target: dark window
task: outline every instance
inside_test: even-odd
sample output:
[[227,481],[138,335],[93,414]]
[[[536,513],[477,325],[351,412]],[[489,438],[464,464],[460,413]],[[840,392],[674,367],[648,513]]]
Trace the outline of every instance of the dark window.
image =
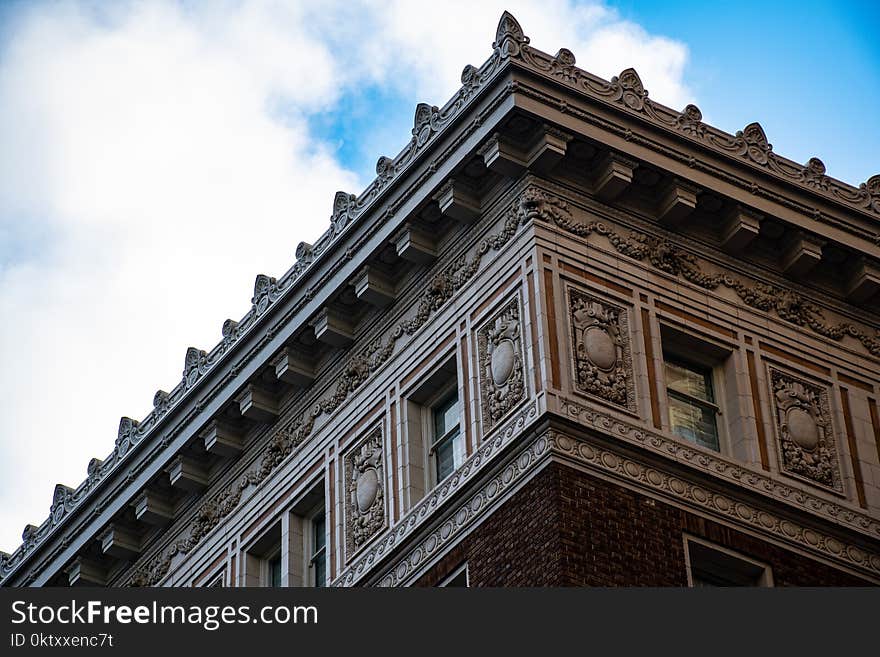
[[748,587],[771,586],[772,582],[769,568],[762,564],[731,552],[689,539],[687,543],[692,587]]
[[311,525],[311,555],[309,565],[313,572],[312,585],[316,587],[322,587],[326,586],[326,534],[325,512],[321,510],[312,518]]
[[281,587],[282,574],[281,561],[281,555],[280,554],[268,560],[268,586],[273,587]]

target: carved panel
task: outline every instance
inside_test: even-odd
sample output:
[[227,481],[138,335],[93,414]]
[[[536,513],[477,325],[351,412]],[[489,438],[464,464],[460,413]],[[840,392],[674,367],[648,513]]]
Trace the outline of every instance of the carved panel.
[[576,390],[634,412],[636,408],[627,310],[621,307],[576,289],[568,287],[568,309],[572,348],[574,385]]
[[382,431],[381,427],[377,427],[349,451],[344,460],[346,486],[345,509],[345,542],[347,555],[353,554],[371,538],[387,526],[387,519],[385,494],[384,455]]
[[520,304],[518,296],[506,304],[497,314],[486,322],[477,332],[480,370],[480,384],[483,430],[487,431],[496,425],[500,419],[517,406],[526,396]]
[[829,405],[828,391],[826,387],[810,382],[773,368],[769,368],[774,416],[780,467],[783,473],[800,478],[842,494],[843,490],[836,444]]

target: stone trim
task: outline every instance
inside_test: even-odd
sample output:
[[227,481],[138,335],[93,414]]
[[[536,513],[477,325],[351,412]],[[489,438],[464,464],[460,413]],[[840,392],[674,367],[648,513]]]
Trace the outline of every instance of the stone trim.
[[633,445],[639,446],[720,479],[792,507],[799,511],[807,512],[850,530],[854,530],[874,540],[880,540],[880,523],[861,512],[849,507],[844,502],[825,499],[800,486],[785,482],[714,452],[677,439],[654,432],[599,411],[586,407],[571,399],[560,397],[560,414],[591,429],[596,429]]
[[605,300],[572,285],[566,285],[567,316],[571,350],[572,380],[575,391],[621,408],[637,414],[628,309]]
[[[638,458],[586,438],[577,438],[553,429],[544,431],[517,453],[510,456],[506,466],[455,507],[446,513],[442,522],[383,570],[384,574],[374,580],[378,586],[403,586],[413,582],[447,546],[451,546],[492,513],[505,498],[554,457],[573,463],[590,473],[622,482],[647,493],[722,520],[736,527],[744,526],[763,535],[771,535],[774,540],[852,570],[876,582],[880,582],[880,555],[810,527],[806,527],[776,513],[758,507],[716,487],[695,484],[659,470]],[[337,580],[336,585],[352,585],[355,579],[343,581]]]
[[780,469],[786,475],[807,481],[813,485],[826,488],[838,494],[844,494],[836,437],[830,411],[828,387],[788,373],[768,364],[767,369],[770,388],[769,393],[773,411],[773,423],[777,440],[776,447]]

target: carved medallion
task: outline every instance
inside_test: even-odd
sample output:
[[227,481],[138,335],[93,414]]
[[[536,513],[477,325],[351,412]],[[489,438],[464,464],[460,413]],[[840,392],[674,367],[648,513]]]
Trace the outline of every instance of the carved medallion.
[[483,428],[486,432],[492,427],[508,412],[518,405],[526,396],[522,334],[519,301],[518,297],[507,303],[501,311],[484,324],[478,331],[478,345],[480,368],[480,384]]
[[349,451],[344,460],[347,491],[345,506],[346,529],[345,534],[346,552],[349,556],[354,553],[376,534],[387,526],[387,519],[385,499],[384,456],[382,432],[381,427],[377,427]]
[[777,439],[777,448],[781,468],[784,473],[804,479],[843,494],[839,464],[828,399],[828,392],[825,387],[812,383],[773,368],[769,368]]
[[630,410],[636,412],[627,310],[570,287],[568,295],[573,355],[574,381],[576,390]]

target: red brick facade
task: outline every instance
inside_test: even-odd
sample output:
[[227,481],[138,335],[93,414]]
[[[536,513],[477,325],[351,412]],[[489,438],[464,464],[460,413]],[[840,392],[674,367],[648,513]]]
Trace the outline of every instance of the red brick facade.
[[470,586],[687,586],[687,580],[683,537],[685,532],[771,565],[775,586],[864,586],[870,583],[834,568],[640,494],[560,464],[550,464],[417,583],[423,586],[435,585],[460,564],[467,560]]

